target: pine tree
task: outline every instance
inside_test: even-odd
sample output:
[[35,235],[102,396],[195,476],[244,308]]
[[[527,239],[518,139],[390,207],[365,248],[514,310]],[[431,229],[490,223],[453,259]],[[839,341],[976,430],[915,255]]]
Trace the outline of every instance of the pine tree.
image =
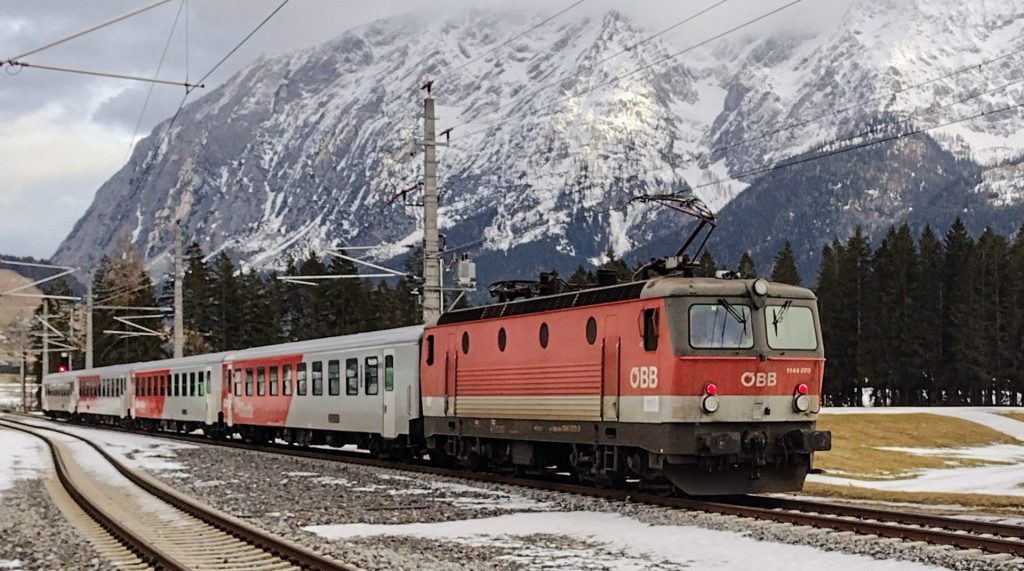
[[225,351],[244,347],[241,341],[241,314],[240,281],[236,273],[236,268],[228,256],[222,252],[213,261],[210,271],[210,301],[211,305],[210,320],[210,343],[214,351]]
[[1024,225],[1018,232],[1010,250],[1007,271],[1011,290],[1006,293],[1009,300],[1004,320],[1011,325],[1008,334],[1007,354],[1008,356],[1007,365],[1010,371],[1009,377],[1012,388],[1012,395],[1010,399],[1010,404],[1018,406],[1024,405]]
[[705,250],[701,256],[699,262],[700,266],[696,276],[700,277],[715,277],[718,270],[717,265],[713,256],[709,251]]
[[1010,340],[1013,334],[1012,326],[1004,317],[1012,308],[1012,274],[1006,271],[1010,265],[1010,245],[1006,238],[997,234],[990,228],[986,228],[977,241],[973,262],[977,264],[975,302],[978,331],[976,346],[979,360],[976,364],[989,386],[980,386],[981,400],[978,404],[997,405],[1008,400],[1012,385],[1010,363],[1013,359],[1010,354]]
[[937,404],[944,401],[941,373],[943,369],[945,307],[945,256],[943,246],[930,226],[926,226],[919,239],[919,276],[912,293],[912,304],[916,311],[914,335],[918,342],[919,351],[915,368],[921,376],[919,383],[927,397],[927,404]]
[[825,382],[823,390],[828,405],[846,404],[842,383],[832,381],[840,378],[839,371],[835,370],[836,362],[832,357],[841,337],[840,324],[840,309],[843,303],[839,281],[839,259],[842,255],[843,245],[836,240],[832,245],[826,245],[822,251],[822,259],[816,289],[819,317],[826,359],[825,366]]
[[[94,297],[96,306],[150,307],[155,309],[157,302],[155,287],[143,264],[141,256],[128,239],[122,241],[120,254],[114,259],[104,257],[94,275]],[[139,329],[127,325],[114,318],[145,314],[145,310],[135,309],[99,309],[93,310],[94,364],[99,366],[155,360],[165,356],[165,335],[137,335],[133,336],[108,334],[103,331],[113,331],[141,333]],[[145,327],[163,333],[163,326],[158,320],[134,321]]]
[[790,242],[786,241],[783,248],[775,257],[770,281],[800,286],[801,280],[796,265],[794,253]]
[[947,232],[945,239],[944,282],[945,295],[943,313],[945,317],[943,340],[944,386],[955,405],[974,401],[980,394],[980,385],[983,381],[983,372],[977,367],[981,358],[977,335],[980,331],[974,300],[979,286],[975,254],[975,243],[958,217]]
[[867,335],[864,343],[874,390],[872,396],[876,405],[902,405],[917,404],[923,388],[917,381],[916,367],[920,350],[916,336],[916,314],[913,304],[912,293],[919,276],[917,252],[909,227],[905,224],[898,229],[891,228],[874,255],[872,278],[873,283],[865,310],[868,316],[865,328]]
[[758,277],[758,275],[755,263],[748,251],[744,251],[740,258],[737,267],[737,271],[744,279],[754,279]]

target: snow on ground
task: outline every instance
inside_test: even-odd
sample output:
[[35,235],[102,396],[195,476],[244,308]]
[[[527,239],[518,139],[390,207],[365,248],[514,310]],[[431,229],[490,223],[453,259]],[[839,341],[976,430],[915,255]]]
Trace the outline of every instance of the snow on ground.
[[[94,442],[130,467],[151,471],[180,471],[186,468],[175,460],[175,450],[195,448],[194,445],[143,435],[118,432],[102,429],[96,429],[64,424],[60,424],[57,428],[86,438]],[[43,420],[18,420],[38,426],[54,428],[53,422]]]
[[36,437],[14,430],[0,429],[0,494],[6,489],[10,488],[16,480],[34,478],[40,475],[50,467],[49,455],[44,443]]
[[[890,491],[944,493],[972,493],[1024,497],[1024,445],[1001,444],[986,446],[949,449],[888,447],[882,449],[924,456],[939,456],[957,459],[991,461],[1000,465],[975,467],[953,467],[945,469],[925,469],[913,478],[889,480],[865,480],[813,474],[808,476],[808,481],[841,486],[851,486]],[[824,414],[901,414],[924,413],[957,418],[977,423],[1024,441],[1024,423],[1006,416],[1002,413],[1024,411],[1020,408],[992,407],[900,407],[882,408],[858,407],[822,409]]]
[[[449,541],[475,546],[500,545],[517,549],[516,554],[501,558],[511,562],[527,565],[544,561],[557,561],[559,570],[595,568],[595,562],[616,569],[635,570],[658,568],[684,568],[706,570],[748,570],[754,561],[759,571],[789,571],[797,561],[801,568],[828,568],[869,571],[906,571],[938,568],[915,563],[875,560],[867,557],[819,550],[811,547],[759,541],[736,532],[718,531],[686,526],[646,524],[635,519],[612,513],[578,511],[566,512],[519,513],[471,520],[391,525],[349,524],[309,526],[303,529],[326,538],[336,540],[372,536],[396,536]],[[524,540],[538,534],[564,536],[584,543],[586,548],[564,548],[538,547]]]

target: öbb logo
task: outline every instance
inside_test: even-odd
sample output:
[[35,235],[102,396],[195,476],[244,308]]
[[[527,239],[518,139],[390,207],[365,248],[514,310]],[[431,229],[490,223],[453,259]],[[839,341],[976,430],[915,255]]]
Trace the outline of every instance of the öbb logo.
[[746,372],[741,375],[741,384],[745,387],[757,387],[776,386],[777,382],[777,374],[774,372],[764,373],[760,372],[756,373],[752,372]]
[[651,366],[647,367],[633,367],[630,371],[629,383],[632,388],[651,389],[656,388],[658,383],[658,370],[656,366]]

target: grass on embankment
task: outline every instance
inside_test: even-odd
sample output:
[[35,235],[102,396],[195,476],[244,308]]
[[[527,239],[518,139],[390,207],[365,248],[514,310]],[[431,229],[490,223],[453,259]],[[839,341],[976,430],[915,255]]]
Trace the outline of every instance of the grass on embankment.
[[1024,422],[1024,413],[1020,412],[1010,412],[1006,413],[1003,413],[1004,415],[1012,418],[1019,421]]
[[860,500],[878,502],[901,502],[931,505],[958,505],[967,507],[982,508],[999,512],[1018,514],[1024,511],[1021,496],[1004,496],[968,493],[912,492],[879,490],[850,486],[839,486],[810,482],[806,482],[803,489],[803,494],[832,499]]
[[919,456],[904,452],[877,449],[881,447],[929,448],[954,448],[977,447],[995,444],[1014,444],[1019,442],[1009,436],[982,425],[961,419],[924,413],[905,414],[823,414],[818,417],[818,428],[832,431],[832,450],[815,454],[815,467],[824,470],[826,475],[868,480],[903,478],[913,477],[918,470],[999,464],[993,461],[962,459],[938,456]]

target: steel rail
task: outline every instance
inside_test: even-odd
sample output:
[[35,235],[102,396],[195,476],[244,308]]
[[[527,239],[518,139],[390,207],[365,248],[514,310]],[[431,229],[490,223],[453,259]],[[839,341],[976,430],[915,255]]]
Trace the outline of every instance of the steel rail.
[[948,517],[822,502],[763,496],[736,496],[704,500],[690,497],[667,497],[625,489],[606,489],[548,479],[526,478],[432,466],[424,463],[405,463],[374,458],[364,454],[341,450],[321,450],[274,444],[260,445],[231,440],[217,440],[191,435],[158,433],[105,426],[101,427],[105,429],[130,432],[185,442],[204,444],[304,458],[338,462],[546,491],[579,495],[609,500],[751,518],[889,538],[895,538],[1024,557],[1024,526],[959,519]]
[[123,525],[100,506],[90,501],[73,480],[61,454],[55,442],[39,433],[43,428],[39,427],[27,428],[21,423],[0,421],[0,426],[26,433],[42,440],[49,448],[57,477],[63,487],[79,507],[120,543],[147,563],[161,569],[177,571],[189,571],[188,567],[184,565]]
[[[120,473],[133,483],[162,501],[211,526],[227,533],[245,542],[305,569],[320,571],[361,571],[360,568],[335,561],[304,547],[250,526],[244,522],[228,516],[168,487],[163,487],[144,477],[126,466],[97,444],[89,439],[65,430],[46,426],[42,426],[7,419],[0,421],[0,425],[20,426],[19,430],[32,433],[31,429],[51,431],[74,438],[86,444],[96,451]],[[183,566],[174,569],[190,569]]]

